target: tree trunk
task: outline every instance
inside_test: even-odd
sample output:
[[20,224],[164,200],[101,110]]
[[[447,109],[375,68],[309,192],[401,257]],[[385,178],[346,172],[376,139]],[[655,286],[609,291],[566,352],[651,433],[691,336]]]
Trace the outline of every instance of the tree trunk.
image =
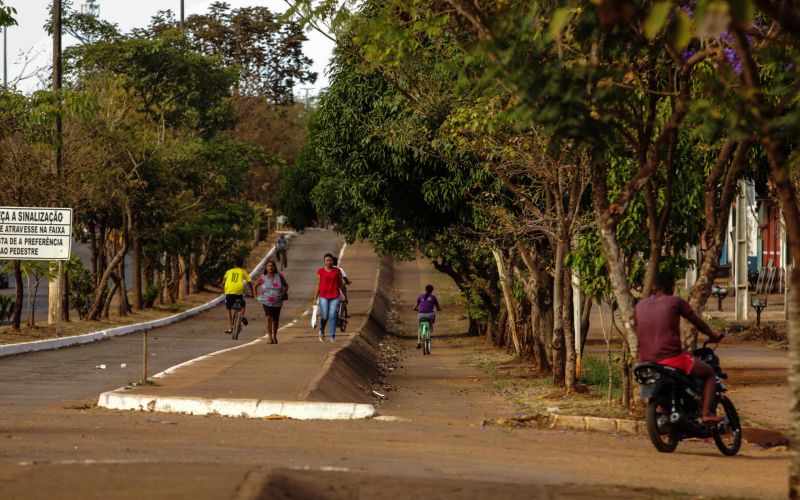
[[800,292],[800,273],[797,272],[798,266],[792,266],[791,277],[792,282],[789,291],[788,314],[789,368],[790,396],[789,400],[790,414],[790,462],[789,485],[789,498],[795,499],[800,498],[800,444],[800,394]]
[[761,141],[765,147],[770,165],[772,176],[784,213],[789,252],[793,261],[790,276],[790,297],[788,306],[788,320],[787,331],[790,348],[790,367],[789,371],[790,393],[790,420],[791,424],[790,453],[789,498],[800,498],[800,265],[796,265],[800,260],[800,208],[795,188],[791,181],[785,159],[778,145],[769,137]]
[[109,311],[112,300],[119,287],[118,280],[112,280],[112,288],[108,294],[107,294],[103,303],[101,313],[103,318],[107,320],[109,319]]
[[[90,320],[98,320],[101,314],[105,308],[102,299],[111,275],[119,264],[124,258],[127,252],[128,240],[128,229],[130,217],[130,209],[126,206],[123,212],[123,220],[122,239],[120,247],[104,271],[99,281],[92,304],[87,315]],[[112,292],[109,297],[113,296]]]
[[131,261],[132,283],[132,291],[133,295],[132,300],[134,309],[139,310],[143,310],[143,297],[142,274],[142,255],[140,238],[135,224],[132,224],[131,239]]
[[162,273],[161,274],[161,289],[160,300],[161,304],[170,304],[169,287],[172,280],[171,276],[172,270],[172,265],[170,253],[164,252]]
[[175,255],[170,258],[171,266],[170,274],[171,278],[168,285],[169,301],[171,303],[176,303],[179,298],[179,293],[181,281],[181,275],[178,255]]
[[563,271],[563,296],[562,300],[563,304],[563,329],[566,349],[565,364],[565,386],[568,391],[574,391],[576,384],[576,371],[577,365],[574,330],[573,291],[570,270],[565,267]]
[[62,312],[61,310],[62,321],[70,321],[70,307],[69,294],[70,286],[69,274],[65,265],[65,270],[63,274],[63,280],[64,280],[61,292]]
[[513,347],[515,355],[519,356],[523,353],[517,330],[516,317],[516,308],[503,257],[498,249],[492,248],[492,253],[495,259],[507,313],[507,323],[511,339],[511,346]]
[[13,260],[13,270],[15,282],[15,302],[12,317],[12,330],[19,331],[21,327],[21,319],[24,296],[24,288],[21,269],[21,261],[17,260]]
[[189,277],[189,294],[197,294],[200,290],[199,284],[200,280],[200,276],[198,262],[198,257],[196,253],[192,252],[189,258]]
[[189,296],[190,282],[190,270],[189,259],[183,255],[179,255],[178,259],[180,278],[178,298],[181,299],[185,299]]
[[118,274],[119,278],[118,289],[119,297],[118,312],[120,317],[128,315],[131,311],[131,307],[128,299],[125,275],[125,264],[123,259],[118,266]]
[[30,272],[27,272],[26,278],[28,286],[27,315],[26,326],[30,327],[34,326],[34,319],[33,315],[34,313],[33,300],[35,295],[31,289],[30,280]]
[[507,308],[501,308],[499,312],[497,332],[495,341],[495,345],[499,348],[503,347],[505,343],[506,322],[507,318]]
[[553,371],[553,382],[556,387],[563,387],[566,383],[566,352],[564,322],[564,268],[563,263],[566,249],[561,241],[556,241],[556,248],[553,294],[553,302],[554,318],[552,344],[551,346],[553,353],[552,357],[553,361],[552,367]]

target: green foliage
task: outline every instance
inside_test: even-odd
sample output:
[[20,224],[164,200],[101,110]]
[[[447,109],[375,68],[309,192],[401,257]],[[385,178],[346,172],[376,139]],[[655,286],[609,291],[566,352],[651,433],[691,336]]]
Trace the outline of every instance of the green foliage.
[[153,307],[155,301],[160,295],[162,291],[160,287],[159,287],[154,284],[149,284],[142,293],[143,303],[144,307],[149,308]]
[[77,48],[74,56],[76,60],[71,70],[85,80],[104,72],[116,75],[124,89],[132,92],[140,101],[141,111],[150,115],[154,121],[164,120],[169,125],[197,128],[207,136],[215,131],[229,128],[233,123],[232,107],[230,101],[230,90],[236,80],[236,73],[222,64],[220,60],[194,52],[186,39],[178,33],[168,33],[164,37],[155,39],[141,39],[133,38],[104,41]]
[[6,27],[7,26],[14,26],[18,24],[14,16],[16,13],[16,9],[13,7],[5,5],[3,0],[0,0],[0,26]]
[[84,267],[78,257],[74,256],[66,263],[66,272],[69,285],[69,297],[70,307],[77,311],[80,319],[85,319],[91,305],[95,287],[94,278],[91,272]]
[[184,32],[192,50],[198,53],[218,58],[226,67],[236,68],[239,74],[236,89],[237,94],[262,97],[272,104],[287,104],[293,102],[295,89],[299,85],[316,81],[317,75],[308,69],[312,61],[302,53],[302,45],[307,39],[299,24],[278,16],[266,7],[259,6],[235,8],[224,2],[213,2],[207,13],[187,16],[183,28],[170,12],[160,11],[153,18],[148,30],[136,30],[135,33],[144,37],[163,37],[171,32]]
[[320,179],[319,161],[310,145],[307,144],[302,150],[295,164],[285,170],[278,192],[277,201],[279,210],[287,216],[289,226],[298,229],[303,229],[312,225],[313,221],[319,218],[309,195]]
[[8,321],[12,316],[13,311],[15,303],[14,299],[9,296],[5,295],[0,295],[0,322],[4,321]]
[[585,355],[581,362],[582,371],[579,377],[579,382],[588,386],[593,393],[607,395],[609,370],[611,370],[612,378],[612,394],[619,393],[622,385],[622,369],[618,362],[613,362],[610,366],[606,360],[601,360],[593,356]]

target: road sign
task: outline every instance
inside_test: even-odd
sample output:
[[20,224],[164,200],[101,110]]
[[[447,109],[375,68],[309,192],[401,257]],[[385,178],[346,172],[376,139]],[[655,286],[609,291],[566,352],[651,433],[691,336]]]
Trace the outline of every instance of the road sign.
[[72,208],[7,207],[0,207],[0,260],[69,260],[71,251]]

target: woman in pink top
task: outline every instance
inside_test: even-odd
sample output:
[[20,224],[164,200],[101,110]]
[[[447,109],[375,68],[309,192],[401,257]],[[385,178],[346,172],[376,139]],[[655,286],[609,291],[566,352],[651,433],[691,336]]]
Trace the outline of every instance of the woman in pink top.
[[324,337],[325,325],[329,323],[329,331],[330,341],[333,342],[335,338],[337,315],[340,301],[347,303],[347,297],[341,272],[338,267],[333,266],[334,258],[332,254],[329,253],[324,255],[324,266],[317,270],[317,281],[314,302],[318,300],[320,317],[319,328],[319,338],[320,342],[324,342]]

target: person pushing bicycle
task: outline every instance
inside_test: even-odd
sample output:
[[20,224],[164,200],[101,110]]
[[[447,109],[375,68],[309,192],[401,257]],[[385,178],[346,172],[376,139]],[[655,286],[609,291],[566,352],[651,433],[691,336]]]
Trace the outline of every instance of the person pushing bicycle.
[[246,303],[244,299],[244,290],[245,284],[249,285],[252,296],[255,296],[255,289],[248,273],[241,267],[245,264],[242,259],[239,259],[234,267],[228,270],[225,274],[223,282],[225,297],[225,306],[228,314],[229,326],[225,333],[231,335],[233,328],[233,319],[232,308],[237,301],[241,306],[242,324],[246,326],[248,322],[245,316],[246,310]]
[[417,350],[422,347],[421,340],[422,342],[421,333],[422,331],[421,322],[426,319],[430,325],[430,334],[433,335],[433,325],[435,321],[435,311],[442,311],[437,298],[433,293],[434,287],[430,284],[425,287],[425,293],[421,294],[418,296],[414,310],[419,312],[417,316],[419,326],[417,333]]
[[280,234],[280,235],[276,242],[277,258],[281,265],[281,270],[285,269],[288,265],[288,252],[289,242],[284,234]]

